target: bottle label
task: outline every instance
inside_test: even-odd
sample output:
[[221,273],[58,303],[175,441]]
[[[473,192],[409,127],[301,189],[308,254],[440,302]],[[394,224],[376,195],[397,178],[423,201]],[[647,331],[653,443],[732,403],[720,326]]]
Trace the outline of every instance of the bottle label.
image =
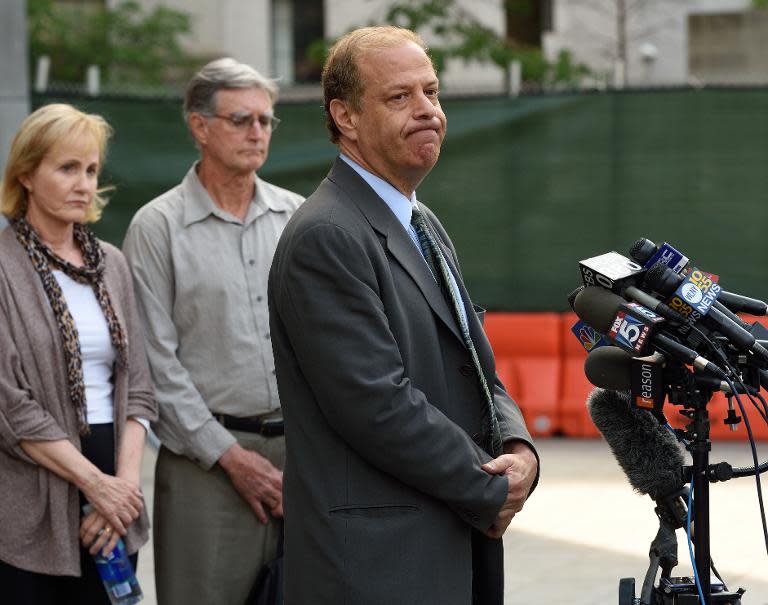
[[128,582],[121,582],[110,587],[111,592],[117,597],[122,597],[131,594],[132,590],[131,584]]

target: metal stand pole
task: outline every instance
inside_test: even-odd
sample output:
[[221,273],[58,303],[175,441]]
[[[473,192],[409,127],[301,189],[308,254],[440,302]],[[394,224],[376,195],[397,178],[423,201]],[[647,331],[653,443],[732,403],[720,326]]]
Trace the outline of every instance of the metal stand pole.
[[695,564],[701,588],[706,605],[711,605],[711,584],[710,569],[711,559],[710,546],[709,483],[709,453],[711,449],[711,442],[709,438],[709,429],[710,425],[707,409],[708,398],[699,396],[693,411],[692,420],[687,429],[692,438],[688,448],[692,455],[693,489],[693,524],[692,532],[695,551]]

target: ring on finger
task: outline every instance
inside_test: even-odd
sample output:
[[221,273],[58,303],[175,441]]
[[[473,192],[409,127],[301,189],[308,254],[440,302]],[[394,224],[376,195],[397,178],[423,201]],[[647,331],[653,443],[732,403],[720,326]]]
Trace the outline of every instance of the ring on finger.
[[112,531],[112,527],[108,526],[106,527],[105,527],[103,531],[108,537],[111,536],[113,529]]

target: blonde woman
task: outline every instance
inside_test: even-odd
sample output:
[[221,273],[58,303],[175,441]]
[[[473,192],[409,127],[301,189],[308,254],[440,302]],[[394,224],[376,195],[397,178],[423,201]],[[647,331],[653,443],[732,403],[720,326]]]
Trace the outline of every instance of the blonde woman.
[[[142,453],[148,422],[157,415],[128,269],[120,250],[97,239],[86,225],[98,219],[105,202],[97,185],[111,128],[101,117],[83,113],[68,105],[54,104],[40,108],[24,120],[12,144],[0,190],[1,211],[10,223],[0,234],[0,488],[0,581],[4,603],[73,604],[109,603],[90,555],[102,548],[111,551],[122,535],[129,553],[135,553],[148,537],[148,521],[139,485]],[[93,506],[88,516],[81,512],[86,501]]]

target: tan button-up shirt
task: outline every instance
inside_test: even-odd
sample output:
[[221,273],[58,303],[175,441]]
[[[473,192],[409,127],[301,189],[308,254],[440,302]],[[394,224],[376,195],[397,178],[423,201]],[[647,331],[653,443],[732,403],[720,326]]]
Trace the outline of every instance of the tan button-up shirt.
[[153,428],[164,445],[176,453],[187,456],[209,469],[236,440],[211,414],[220,413],[241,417],[250,417],[272,412],[280,407],[274,369],[267,302],[267,278],[276,244],[285,225],[303,197],[256,178],[256,192],[243,222],[218,207],[203,187],[193,165],[181,184],[142,207],[131,222],[124,244],[124,252],[133,273],[140,314],[144,322],[149,360],[161,414]]

